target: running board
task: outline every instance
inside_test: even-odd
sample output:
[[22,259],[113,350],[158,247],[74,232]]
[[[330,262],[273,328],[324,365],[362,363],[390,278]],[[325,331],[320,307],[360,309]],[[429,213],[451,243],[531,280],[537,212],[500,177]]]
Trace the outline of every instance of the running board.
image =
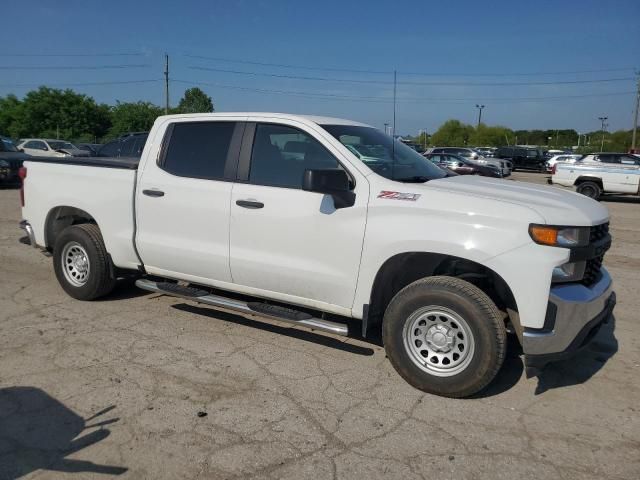
[[138,279],[135,283],[137,287],[148,291],[185,299],[205,304],[219,310],[239,314],[250,319],[258,319],[275,320],[343,336],[348,336],[348,329],[346,325],[318,318],[301,311],[260,302],[250,302],[214,295],[205,290],[176,284],[168,282],[156,282],[146,279]]

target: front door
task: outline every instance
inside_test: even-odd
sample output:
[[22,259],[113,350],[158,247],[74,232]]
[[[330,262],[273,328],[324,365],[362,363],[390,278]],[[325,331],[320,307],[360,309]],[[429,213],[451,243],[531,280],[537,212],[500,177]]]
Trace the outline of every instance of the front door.
[[[315,138],[313,133],[284,124],[258,123],[255,128],[248,126],[247,131],[253,133],[253,139],[242,143],[252,146],[247,158],[250,162],[245,181],[234,184],[231,202],[230,239],[231,269],[234,283],[254,289],[253,294],[272,292],[268,296],[295,303],[345,313],[352,307],[360,262],[368,199],[368,182],[358,172],[352,172],[357,203],[351,207],[336,210],[331,196],[301,190],[305,169],[327,169],[344,168],[333,154]],[[240,159],[239,176],[243,175],[242,158]]]

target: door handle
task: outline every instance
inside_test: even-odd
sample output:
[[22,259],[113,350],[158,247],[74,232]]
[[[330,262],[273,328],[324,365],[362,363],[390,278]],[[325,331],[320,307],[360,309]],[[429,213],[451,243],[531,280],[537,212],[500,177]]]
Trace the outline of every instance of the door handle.
[[146,189],[142,191],[143,194],[152,197],[160,197],[164,196],[164,192],[159,190],[152,190]]
[[259,209],[264,207],[264,203],[256,201],[240,200],[236,200],[236,205],[237,205],[244,208],[253,209]]

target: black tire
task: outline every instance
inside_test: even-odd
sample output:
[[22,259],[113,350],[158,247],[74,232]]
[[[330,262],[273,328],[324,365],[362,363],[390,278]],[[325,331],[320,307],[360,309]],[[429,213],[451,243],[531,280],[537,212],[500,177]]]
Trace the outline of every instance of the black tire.
[[579,193],[595,200],[599,200],[602,193],[602,189],[597,183],[589,181],[580,183],[575,190]]
[[[470,283],[454,277],[435,276],[421,279],[402,289],[391,301],[385,313],[382,330],[384,346],[389,360],[398,373],[410,384],[421,391],[448,397],[460,398],[471,396],[486,387],[494,378],[502,365],[506,350],[506,328],[497,307],[485,293]],[[409,325],[414,314],[431,305],[454,313],[463,319],[472,334],[468,337],[473,345],[467,364],[461,371],[449,376],[439,376],[428,371],[426,366],[421,368],[416,363],[415,357],[405,343],[405,331],[411,332]]]
[[[68,295],[79,300],[92,300],[109,294],[114,288],[116,281],[112,276],[112,271],[109,257],[98,226],[94,224],[81,224],[68,227],[61,232],[55,242],[53,253],[54,270],[59,283]],[[77,245],[87,253],[88,265],[88,274],[83,284],[75,284],[67,278],[63,264],[63,253],[69,245]],[[72,263],[67,258],[65,262]]]

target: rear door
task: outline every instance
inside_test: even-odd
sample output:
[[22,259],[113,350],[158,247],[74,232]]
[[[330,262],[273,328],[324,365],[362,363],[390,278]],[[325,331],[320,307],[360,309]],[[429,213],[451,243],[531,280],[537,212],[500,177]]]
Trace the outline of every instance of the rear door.
[[604,168],[604,172],[602,175],[604,191],[624,193],[637,193],[640,175],[637,159],[624,154],[608,153],[597,155],[594,159],[602,164]]
[[244,123],[230,120],[178,121],[168,124],[164,139],[154,139],[155,143],[163,142],[158,158],[147,158],[138,183],[136,198],[136,214],[137,226],[136,245],[146,270],[150,273],[212,285],[231,282],[229,263],[229,219],[231,194]]
[[292,121],[280,121],[283,123],[262,123],[248,124],[239,164],[238,181],[233,187],[230,228],[230,256],[233,281],[247,288],[247,293],[265,295],[282,300],[345,314],[349,313],[353,303],[364,235],[368,197],[368,182],[355,169],[350,173],[356,195],[355,206],[336,210],[331,196],[302,190],[303,173],[307,169],[328,169],[343,168],[332,146],[327,147],[318,139],[320,134]]

